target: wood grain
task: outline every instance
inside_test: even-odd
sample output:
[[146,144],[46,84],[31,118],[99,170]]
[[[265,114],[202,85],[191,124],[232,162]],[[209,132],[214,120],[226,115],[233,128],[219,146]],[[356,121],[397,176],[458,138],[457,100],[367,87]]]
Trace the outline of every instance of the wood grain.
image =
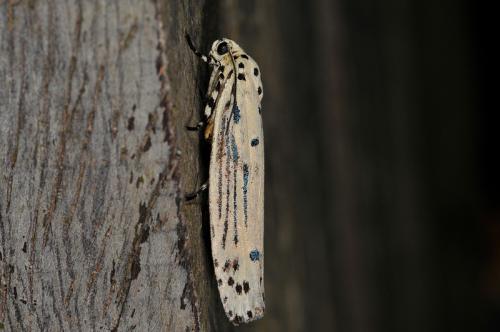
[[0,261],[1,265],[0,312],[1,328],[10,331],[46,331],[135,330],[198,331],[207,329],[208,311],[206,304],[215,294],[206,265],[207,255],[203,240],[200,204],[184,205],[182,198],[186,190],[192,190],[199,184],[198,135],[185,132],[184,127],[192,117],[196,121],[199,101],[193,91],[198,68],[181,40],[187,25],[200,25],[200,15],[188,15],[195,7],[152,1],[71,1],[25,2],[3,1],[0,6],[0,167]]

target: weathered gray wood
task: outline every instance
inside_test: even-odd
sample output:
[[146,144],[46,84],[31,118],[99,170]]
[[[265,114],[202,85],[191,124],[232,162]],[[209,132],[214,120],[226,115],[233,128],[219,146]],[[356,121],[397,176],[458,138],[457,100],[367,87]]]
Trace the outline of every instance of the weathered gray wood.
[[0,328],[10,331],[81,331],[100,330],[123,331],[167,331],[208,330],[208,318],[222,314],[207,266],[207,255],[203,239],[200,204],[183,205],[183,192],[195,189],[198,184],[198,135],[184,131],[184,125],[197,121],[199,102],[194,91],[199,66],[183,42],[184,28],[200,25],[201,12],[175,1],[85,1],[69,0],[48,2],[3,1],[0,6],[0,199]]

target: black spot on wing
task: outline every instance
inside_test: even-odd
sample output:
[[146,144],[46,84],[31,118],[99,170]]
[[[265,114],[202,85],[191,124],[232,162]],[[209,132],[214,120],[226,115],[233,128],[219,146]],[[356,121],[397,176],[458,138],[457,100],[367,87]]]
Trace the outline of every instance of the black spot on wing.
[[254,147],[258,145],[259,143],[259,139],[257,138],[255,138],[251,140],[251,146]]
[[228,285],[231,286],[234,284],[234,279],[231,277],[229,277],[228,281]]
[[242,286],[238,283],[237,282],[235,289],[235,290],[238,294],[239,295],[243,294],[242,293]]
[[243,284],[243,288],[245,293],[248,293],[250,289],[249,283],[246,281],[244,281]]
[[239,263],[237,259],[234,259],[233,264],[233,268],[235,272],[239,269]]
[[238,64],[239,69],[240,68],[244,68],[244,64],[242,62]]
[[249,58],[246,54],[242,54],[241,57],[245,59],[249,59]]
[[259,86],[257,90],[258,94],[261,95],[262,93],[262,88]]
[[239,79],[237,80],[241,80],[245,81],[246,79],[244,74],[243,73],[239,73],[237,77]]
[[257,76],[259,75],[259,71],[258,68],[254,68],[254,75]]
[[252,311],[247,311],[247,315],[249,319],[252,319],[253,315]]
[[230,260],[226,260],[226,261],[223,268],[223,272],[227,272],[229,269],[231,265],[231,264]]
[[249,256],[252,262],[258,261],[260,258],[260,252],[256,249],[255,249],[250,252]]

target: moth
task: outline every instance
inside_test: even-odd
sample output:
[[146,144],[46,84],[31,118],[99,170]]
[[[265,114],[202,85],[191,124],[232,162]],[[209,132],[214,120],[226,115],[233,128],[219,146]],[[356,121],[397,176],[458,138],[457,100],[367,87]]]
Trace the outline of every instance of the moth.
[[211,67],[211,73],[207,95],[208,100],[204,112],[206,119],[205,138],[211,142],[208,189],[211,242],[214,269],[221,300],[228,319],[235,325],[252,321],[263,317],[265,308],[263,275],[264,267],[264,250],[263,246],[264,224],[264,144],[261,111],[261,103],[263,96],[263,90],[259,66],[241,47],[232,40],[224,38],[214,41],[208,56],[197,51],[188,35],[186,35],[189,46],[193,52]]

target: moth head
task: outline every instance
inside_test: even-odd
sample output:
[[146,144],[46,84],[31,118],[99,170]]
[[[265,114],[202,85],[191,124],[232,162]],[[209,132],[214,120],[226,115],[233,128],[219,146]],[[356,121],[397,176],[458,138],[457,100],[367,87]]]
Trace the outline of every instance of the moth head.
[[236,45],[233,41],[229,39],[224,38],[222,39],[216,40],[212,45],[212,47],[210,53],[210,57],[219,62],[226,57],[231,56],[231,54]]

